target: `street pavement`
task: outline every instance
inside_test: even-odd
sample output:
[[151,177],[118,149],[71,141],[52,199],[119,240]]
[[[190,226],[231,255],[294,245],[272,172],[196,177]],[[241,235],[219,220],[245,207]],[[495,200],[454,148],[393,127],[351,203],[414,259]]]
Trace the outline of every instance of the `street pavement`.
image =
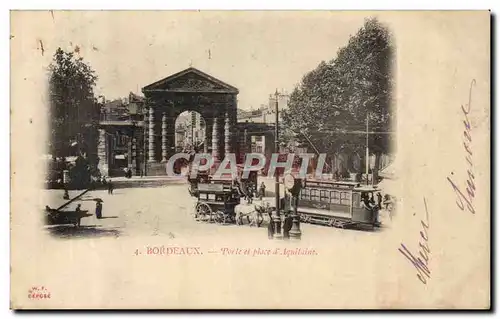
[[[174,179],[168,180],[164,179],[161,186],[155,187],[126,187],[115,189],[112,195],[105,190],[97,190],[86,193],[83,197],[67,206],[63,210],[74,210],[79,203],[82,209],[92,215],[82,219],[80,228],[76,229],[72,226],[54,226],[45,228],[58,236],[67,238],[80,237],[91,237],[158,236],[172,238],[187,238],[213,236],[236,236],[241,235],[258,238],[267,238],[267,229],[265,225],[259,228],[251,227],[246,224],[241,226],[213,224],[195,221],[193,217],[196,200],[189,195],[187,183]],[[304,239],[309,238],[328,238],[340,233],[344,236],[369,237],[377,235],[377,231],[372,232],[351,230],[344,230],[316,225],[301,224]],[[45,204],[55,209],[64,203],[62,190],[44,190],[40,200],[40,210],[44,210]],[[96,219],[95,214],[96,199],[102,200],[103,209],[102,211],[103,219]],[[274,204],[271,192],[267,192],[266,200]],[[83,191],[70,191],[70,199],[76,196]]]

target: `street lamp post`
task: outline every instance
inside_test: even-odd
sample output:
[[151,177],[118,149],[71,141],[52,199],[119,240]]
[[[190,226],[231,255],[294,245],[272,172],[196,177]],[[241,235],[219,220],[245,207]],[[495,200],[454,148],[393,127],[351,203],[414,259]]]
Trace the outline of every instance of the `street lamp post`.
[[366,184],[369,185],[369,112],[367,112],[366,119],[366,151],[365,158],[366,164],[365,162],[366,168],[365,167],[366,172]]
[[[281,230],[280,205],[280,195],[279,178],[279,174],[275,169],[275,205],[276,209],[273,217],[274,225],[275,225],[274,230],[274,238],[278,239],[282,239]],[[276,100],[275,101],[275,145],[274,150],[277,155],[279,152],[279,108],[278,110],[279,104],[278,105],[279,94],[276,88],[275,96]]]
[[292,197],[291,208],[293,209],[291,217],[292,219],[292,223],[291,228],[289,232],[290,238],[295,239],[301,239],[302,233],[300,229],[300,218],[298,214],[298,210],[299,198],[303,180],[294,178],[293,175],[289,174],[284,177],[284,186],[288,190]]

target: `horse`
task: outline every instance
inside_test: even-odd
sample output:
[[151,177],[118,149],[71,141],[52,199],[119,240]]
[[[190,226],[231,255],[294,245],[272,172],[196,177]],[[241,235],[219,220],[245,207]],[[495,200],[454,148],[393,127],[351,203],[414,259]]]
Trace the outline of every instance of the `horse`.
[[239,205],[235,207],[236,216],[237,216],[236,220],[238,225],[243,225],[243,219],[246,218],[248,222],[249,226],[255,226],[260,227],[264,220],[264,214],[267,213],[270,217],[269,208],[269,202],[266,207],[246,205]]

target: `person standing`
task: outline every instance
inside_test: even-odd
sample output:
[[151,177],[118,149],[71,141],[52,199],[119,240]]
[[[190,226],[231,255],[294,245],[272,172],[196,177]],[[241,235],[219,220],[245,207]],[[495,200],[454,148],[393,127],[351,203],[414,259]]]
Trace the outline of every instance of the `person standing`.
[[108,186],[108,194],[112,195],[113,193],[113,185],[111,180],[110,178],[107,182]]
[[102,202],[99,200],[96,201],[96,206],[95,210],[96,216],[97,219],[101,219],[102,217]]
[[265,191],[266,187],[264,183],[265,182],[262,182],[259,188],[259,199],[262,200],[265,195]]
[[380,192],[378,192],[377,195],[377,201],[379,209],[382,209],[382,196]]
[[253,198],[253,190],[251,185],[246,185],[246,189],[247,199],[248,204],[252,204]]
[[275,229],[273,220],[272,215],[269,209],[268,213],[269,219],[269,223],[267,228],[268,230],[268,237],[269,239],[273,239],[274,237]]
[[283,238],[285,239],[289,239],[290,237],[289,233],[292,227],[293,223],[293,219],[289,211],[286,211],[284,215],[283,228]]

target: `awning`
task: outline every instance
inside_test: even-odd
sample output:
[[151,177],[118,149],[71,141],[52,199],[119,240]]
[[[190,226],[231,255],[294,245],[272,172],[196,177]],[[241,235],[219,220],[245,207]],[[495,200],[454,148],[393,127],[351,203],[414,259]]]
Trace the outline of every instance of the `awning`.
[[382,181],[377,184],[377,189],[380,189],[387,192],[396,188],[396,183],[394,180],[388,179],[383,179]]
[[389,179],[393,180],[397,178],[396,177],[395,165],[392,163],[380,171],[379,172],[379,176],[385,179]]

